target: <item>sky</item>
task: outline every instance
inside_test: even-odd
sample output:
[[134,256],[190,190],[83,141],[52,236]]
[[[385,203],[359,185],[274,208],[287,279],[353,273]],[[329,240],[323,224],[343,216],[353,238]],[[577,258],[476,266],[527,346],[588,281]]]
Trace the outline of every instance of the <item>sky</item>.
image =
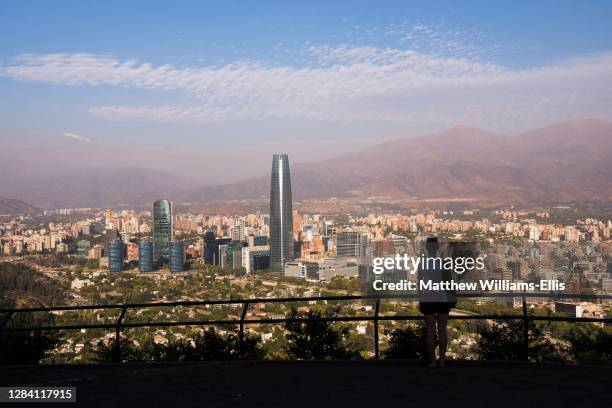
[[612,1],[369,1],[274,2],[232,1],[129,1],[4,1],[0,2],[0,136],[5,158],[18,156],[25,160],[86,166],[141,167],[165,170],[207,184],[225,183],[270,171],[272,153],[287,152],[292,162],[317,161],[363,149],[383,141],[440,131],[460,124],[508,134],[576,118],[612,118]]

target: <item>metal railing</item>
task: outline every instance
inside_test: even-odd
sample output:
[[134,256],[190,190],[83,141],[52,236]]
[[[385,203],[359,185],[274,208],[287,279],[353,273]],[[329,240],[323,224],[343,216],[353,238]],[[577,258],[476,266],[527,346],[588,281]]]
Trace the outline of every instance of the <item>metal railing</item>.
[[[0,313],[4,315],[0,322],[0,334],[15,332],[75,330],[88,329],[115,329],[115,361],[120,361],[121,333],[122,329],[149,327],[239,325],[239,353],[241,356],[244,345],[244,326],[250,324],[283,324],[293,322],[349,322],[366,321],[374,323],[374,357],[380,359],[378,326],[381,321],[401,321],[424,320],[424,315],[380,315],[380,302],[385,300],[406,301],[418,301],[418,295],[354,295],[352,296],[329,296],[292,298],[263,298],[198,301],[181,301],[150,303],[105,304],[91,305],[1,309]],[[612,323],[612,318],[602,318],[559,316],[541,316],[529,314],[527,298],[539,298],[546,297],[552,300],[570,299],[589,300],[612,300],[612,295],[592,295],[560,293],[513,293],[469,293],[457,294],[457,298],[522,298],[522,314],[502,315],[497,314],[485,315],[449,315],[450,320],[523,320],[523,358],[528,360],[529,338],[529,321],[597,322],[608,324]],[[352,301],[374,301],[374,314],[370,316],[336,316],[247,319],[247,314],[250,306],[257,304],[282,303]],[[172,321],[123,322],[128,310],[158,307],[187,306],[207,306],[209,305],[242,305],[240,319]],[[18,313],[90,310],[95,309],[109,310],[120,309],[120,315],[114,323],[102,323],[63,325],[48,325],[20,327],[9,327],[8,324],[12,316]]]

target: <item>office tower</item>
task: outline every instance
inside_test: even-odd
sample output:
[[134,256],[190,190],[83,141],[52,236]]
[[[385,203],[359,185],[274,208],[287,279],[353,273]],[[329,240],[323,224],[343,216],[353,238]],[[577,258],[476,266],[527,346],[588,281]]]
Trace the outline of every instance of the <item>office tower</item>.
[[293,224],[292,201],[289,163],[287,154],[275,154],[273,157],[271,181],[270,208],[270,246],[271,250],[270,265],[271,272],[282,273],[284,269],[285,262],[290,261],[294,259],[293,237]]
[[252,242],[249,242],[249,246],[264,246],[268,245],[268,237],[264,235],[257,235],[249,238],[252,238]]
[[215,256],[216,258],[216,265],[226,266],[227,251],[228,247],[232,240],[226,236],[222,238],[217,238],[216,241],[217,251]]
[[110,243],[115,240],[121,237],[118,230],[113,228],[114,229],[106,229],[105,234],[105,239],[104,256],[109,257],[110,255]]
[[149,272],[153,271],[153,244],[152,240],[148,239],[142,239],[139,243],[139,272]]
[[242,266],[242,250],[243,246],[241,241],[233,240],[228,246],[226,256],[226,267],[234,269]]
[[244,221],[240,219],[236,219],[234,225],[234,227],[232,227],[230,237],[231,235],[232,240],[243,241],[245,240],[245,225]]
[[261,270],[269,269],[269,261],[270,253],[269,246],[251,246],[242,248],[242,265],[245,269],[246,273],[253,273],[254,271]]
[[105,225],[107,225],[109,224],[111,219],[112,219],[112,214],[110,210],[109,209],[105,209],[104,211]]
[[344,231],[336,233],[336,251],[337,257],[363,257],[367,255],[368,235],[360,232],[352,231]]
[[84,224],[79,227],[79,235],[82,236],[87,236],[92,234],[92,229],[90,224],[88,223],[86,224]]
[[98,259],[98,260],[102,257],[103,253],[103,248],[101,245],[97,244],[92,247],[89,251],[88,256],[89,259]]
[[302,257],[302,247],[303,241],[299,239],[297,240],[295,240],[293,244],[293,255],[294,259],[297,259]]
[[109,271],[114,272],[119,272],[123,270],[124,264],[124,243],[119,239],[115,239],[110,243],[109,252]]
[[88,255],[91,245],[90,241],[85,240],[81,240],[77,242],[76,247],[76,251],[78,256],[84,258]]
[[222,267],[226,267],[227,265],[227,258],[228,244],[226,243],[220,243],[218,246],[218,252],[217,257],[218,261],[218,265]]
[[173,240],[169,242],[169,270],[172,272],[180,272],[184,271],[185,250],[183,241]]
[[172,224],[172,205],[170,201],[165,199],[154,201],[153,208],[153,253],[154,263],[162,264],[168,260],[169,243],[172,239],[173,235]]
[[217,260],[217,256],[218,246],[216,242],[216,235],[214,231],[209,230],[204,233],[204,246],[205,244],[204,253],[204,260],[205,264],[211,265],[215,265]]
[[139,257],[139,247],[137,243],[133,242],[129,242],[125,244],[126,250],[126,260],[128,263],[131,262],[138,261]]

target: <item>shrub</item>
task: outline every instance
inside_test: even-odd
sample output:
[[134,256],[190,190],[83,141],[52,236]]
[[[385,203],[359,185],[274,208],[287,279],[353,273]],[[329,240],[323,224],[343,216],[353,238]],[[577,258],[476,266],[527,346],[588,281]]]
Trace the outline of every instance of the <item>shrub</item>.
[[576,362],[583,364],[612,364],[612,329],[609,327],[605,328],[601,328],[594,325],[578,325],[572,327],[564,337],[571,345],[571,352]]
[[[35,331],[31,332],[6,332],[0,333],[0,365],[26,364],[33,365],[39,364],[41,360],[49,354],[58,344],[58,338],[57,334],[51,334],[44,332]],[[16,313],[9,322],[7,327],[24,327],[38,325],[48,322],[48,319],[36,319],[32,315]]]
[[305,318],[308,320],[297,322],[288,322],[285,324],[287,343],[285,351],[289,357],[293,359],[305,360],[318,359],[316,360],[335,359],[356,359],[361,358],[359,351],[351,348],[347,343],[348,327],[344,327],[340,329],[336,329],[327,321],[319,321],[315,320],[322,317],[322,313],[310,311],[306,313],[299,313],[294,309],[287,317],[291,319],[296,318]]
[[407,328],[393,330],[390,335],[389,346],[383,353],[384,358],[389,359],[425,359],[428,355],[426,341],[426,331],[425,326],[422,322],[410,324]]
[[[480,359],[486,360],[490,359],[501,360],[521,360],[525,358],[523,322],[521,320],[503,321],[496,320],[490,327],[485,326],[478,330],[480,339],[477,350]],[[528,339],[527,358],[531,361],[541,361],[545,359],[557,359],[555,356],[557,353],[551,342],[536,325],[533,321],[529,321],[528,326]]]
[[[220,335],[213,329],[209,329],[203,334],[194,336],[190,339],[173,341],[166,344],[158,344],[151,341],[145,343],[141,346],[137,346],[132,342],[126,339],[121,339],[120,350],[120,358],[122,362],[137,361],[199,361],[222,360],[234,360],[243,359],[252,360],[263,359],[264,353],[260,343],[260,336],[245,335],[241,349],[239,335],[235,333],[231,333],[225,336]],[[116,347],[114,341],[107,345],[100,341],[94,351],[97,362],[113,362],[116,354]]]

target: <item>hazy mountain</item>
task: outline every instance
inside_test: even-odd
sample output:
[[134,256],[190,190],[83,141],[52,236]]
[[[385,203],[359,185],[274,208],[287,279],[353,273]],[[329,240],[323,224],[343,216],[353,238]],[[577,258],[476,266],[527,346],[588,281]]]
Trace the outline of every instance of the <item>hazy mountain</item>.
[[[316,163],[292,164],[292,190],[296,199],[312,197],[384,197],[413,200],[471,200],[487,204],[589,200],[612,200],[612,123],[598,120],[581,120],[561,123],[515,135],[501,135],[461,126],[440,133],[385,142],[360,152]],[[196,203],[245,198],[266,198],[269,194],[269,175],[251,178],[241,182],[217,186],[199,186],[192,181],[159,171],[138,168],[96,169],[55,165],[51,168],[21,163],[17,160],[2,160],[0,170],[19,176],[0,178],[0,192],[44,207],[81,206],[95,206],[148,203],[158,197],[167,197],[177,201]]]
[[[18,197],[27,201],[46,208],[64,208],[109,206],[125,204],[136,205],[149,203],[156,198],[169,196],[174,197],[181,195],[193,185],[189,181],[168,173],[148,169],[136,168],[83,168],[83,166],[57,166],[50,168],[28,164],[15,164],[15,169],[9,170],[7,174],[19,174],[19,177],[0,181],[1,191],[10,193],[11,196]],[[3,167],[7,168],[6,162]]]
[[0,215],[16,215],[35,214],[39,214],[43,212],[41,208],[31,205],[20,200],[0,197]]
[[[459,126],[440,133],[385,142],[360,152],[317,163],[292,165],[293,194],[298,198],[310,197],[349,196],[364,198],[373,196],[420,200],[473,200],[484,203],[512,203],[587,200],[612,200],[612,123],[598,120],[580,120],[557,124],[515,135],[499,135],[472,128]],[[223,186],[205,187],[194,191],[188,198],[194,201],[268,196],[269,192],[268,176]]]

